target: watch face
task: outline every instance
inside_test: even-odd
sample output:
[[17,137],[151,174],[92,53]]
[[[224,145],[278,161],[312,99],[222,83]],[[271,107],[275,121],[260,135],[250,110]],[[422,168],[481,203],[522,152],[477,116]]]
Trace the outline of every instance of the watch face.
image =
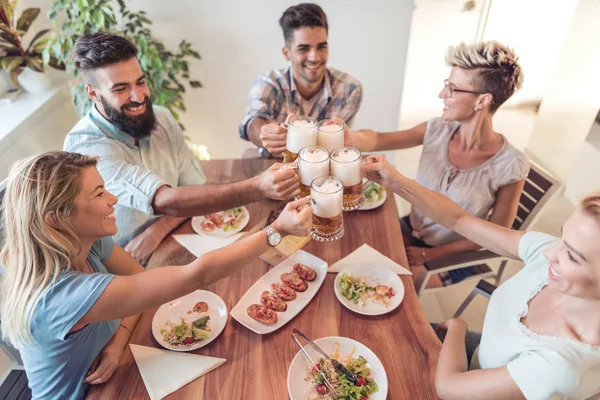
[[273,246],[274,246],[278,245],[281,241],[281,235],[277,232],[275,232],[270,235],[269,236],[269,244]]

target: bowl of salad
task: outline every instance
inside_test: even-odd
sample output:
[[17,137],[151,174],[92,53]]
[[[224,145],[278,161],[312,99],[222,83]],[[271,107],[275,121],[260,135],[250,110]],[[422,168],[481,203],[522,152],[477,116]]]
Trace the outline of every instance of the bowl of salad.
[[226,324],[228,310],[223,300],[214,293],[202,290],[198,290],[183,297],[162,305],[157,311],[152,322],[152,333],[157,342],[165,348],[176,351],[191,351],[205,346],[214,340],[223,330]]
[[387,193],[386,189],[382,186],[376,183],[372,183],[364,192],[365,198],[365,203],[358,210],[369,210],[374,209],[379,207],[386,201],[387,197]]
[[[387,376],[383,366],[378,358],[371,350],[361,343],[352,339],[343,337],[326,337],[313,341],[332,358],[343,364],[357,378],[355,383],[350,381],[346,376],[337,372],[332,365],[310,346],[305,346],[305,350],[316,364],[316,367],[312,365],[303,353],[299,351],[293,359],[288,372],[288,392],[292,400],[308,399],[315,400],[381,400],[386,399],[388,390]],[[336,391],[338,396],[333,395],[323,382],[323,375],[325,375]]]
[[247,225],[249,221],[249,213],[246,207],[241,206],[218,212],[192,218],[192,227],[195,232],[203,236],[224,237],[231,236],[243,230]]

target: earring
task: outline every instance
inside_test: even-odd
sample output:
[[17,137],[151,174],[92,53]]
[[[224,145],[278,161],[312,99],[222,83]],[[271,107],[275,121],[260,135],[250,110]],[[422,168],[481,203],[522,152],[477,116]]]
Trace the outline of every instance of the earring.
[[479,111],[480,109],[476,106],[475,108],[474,106],[474,111]]

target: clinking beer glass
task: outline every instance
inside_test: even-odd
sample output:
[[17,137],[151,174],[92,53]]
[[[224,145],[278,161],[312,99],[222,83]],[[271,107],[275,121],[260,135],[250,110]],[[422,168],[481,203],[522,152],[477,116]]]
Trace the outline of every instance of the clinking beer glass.
[[373,183],[369,182],[363,184],[361,166],[362,162],[361,158],[361,154],[358,149],[350,147],[342,147],[331,152],[330,158],[331,162],[331,175],[339,179],[343,184],[343,211],[351,211],[360,208],[365,202],[364,190]]
[[343,184],[339,179],[329,176],[315,178],[311,184],[311,191],[313,218],[313,230],[310,236],[315,240],[323,242],[331,242],[342,238],[344,234],[342,205],[343,195]]
[[304,116],[298,116],[289,120],[287,129],[286,148],[284,155],[284,163],[289,163],[296,160],[301,149],[308,146],[313,146],[317,144],[317,122],[315,118]]
[[330,166],[329,159],[329,153],[325,148],[318,146],[309,146],[301,149],[299,153],[298,162],[298,172],[300,183],[300,188],[301,196],[304,197],[309,195],[311,191],[311,184],[315,178],[329,176],[329,170]]

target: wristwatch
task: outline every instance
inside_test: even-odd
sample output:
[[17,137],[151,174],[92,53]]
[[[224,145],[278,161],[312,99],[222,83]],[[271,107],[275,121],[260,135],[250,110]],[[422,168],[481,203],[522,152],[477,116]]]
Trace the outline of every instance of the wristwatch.
[[270,224],[269,226],[265,227],[264,229],[265,233],[266,231],[268,244],[273,247],[277,246],[281,242],[282,238],[281,234],[274,229]]

